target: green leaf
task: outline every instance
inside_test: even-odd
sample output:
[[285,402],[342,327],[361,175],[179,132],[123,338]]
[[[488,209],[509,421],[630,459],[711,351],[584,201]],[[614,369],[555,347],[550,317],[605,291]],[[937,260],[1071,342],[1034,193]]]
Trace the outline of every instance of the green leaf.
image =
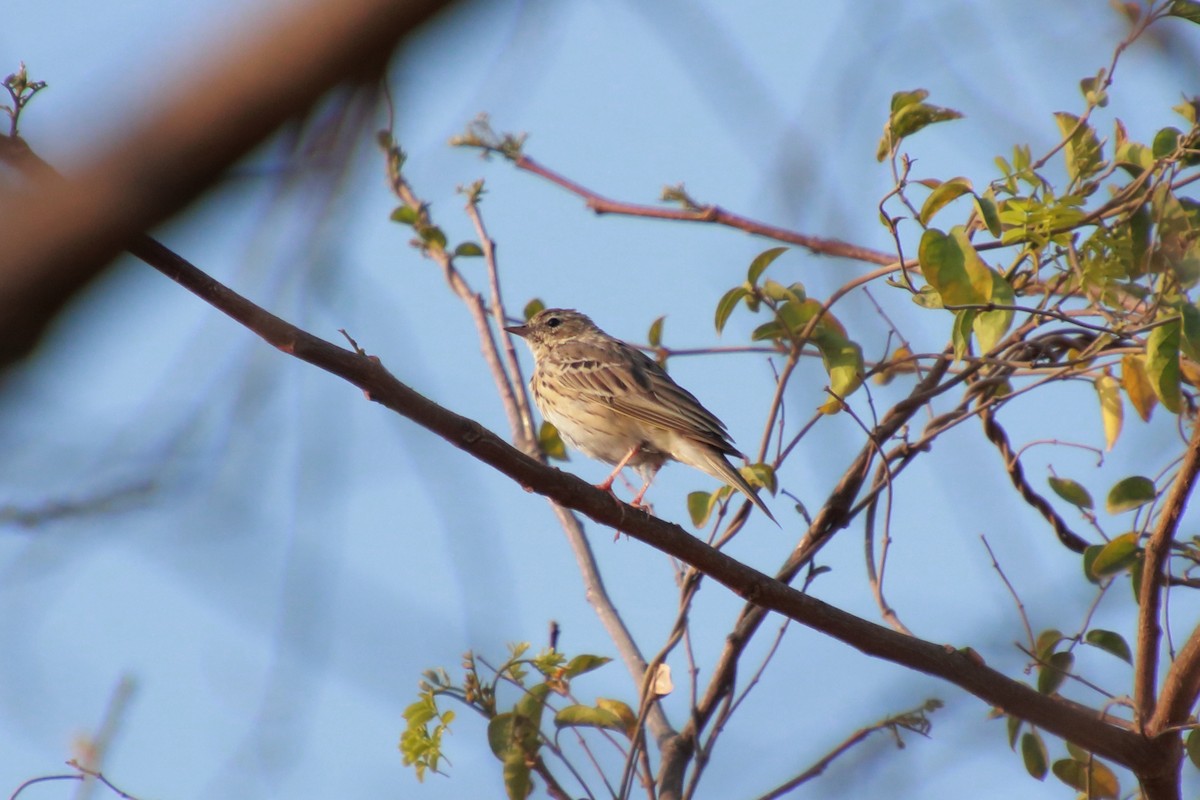
[[1067,785],[1087,794],[1083,795],[1090,800],[1116,800],[1119,796],[1119,785],[1116,775],[1103,763],[1093,758],[1090,762],[1071,759],[1064,759],[1054,762],[1053,773]]
[[527,321],[541,311],[545,309],[545,303],[539,298],[532,298],[525,306],[523,310],[523,318]]
[[1119,573],[1130,567],[1136,560],[1139,552],[1138,539],[1138,533],[1130,532],[1117,537],[1104,545],[1089,566],[1094,577],[1100,578]]
[[1064,112],[1056,112],[1055,117],[1062,135],[1072,134],[1065,144],[1064,151],[1069,176],[1074,181],[1082,181],[1093,175],[1103,167],[1103,159],[1099,140],[1091,126],[1087,124],[1079,125],[1080,117]]
[[1134,561],[1130,569],[1131,582],[1130,583],[1135,603],[1140,604],[1140,596],[1145,560],[1142,553],[1139,552],[1138,556]]
[[1040,666],[1037,683],[1038,691],[1047,695],[1055,693],[1064,681],[1067,673],[1073,665],[1074,657],[1072,653],[1065,651],[1052,653],[1046,663]]
[[1176,151],[1182,134],[1180,130],[1174,127],[1168,127],[1160,130],[1156,133],[1152,143],[1152,154],[1155,160],[1161,159],[1170,155]]
[[918,250],[918,258],[927,281],[933,286],[947,305],[977,304],[986,303],[991,297],[993,282],[990,269],[984,264],[971,244],[961,226],[955,226],[948,235],[934,228],[927,229],[922,236]]
[[1156,496],[1156,489],[1153,481],[1143,476],[1130,476],[1116,483],[1109,492],[1106,503],[1106,510],[1111,514],[1116,514],[1135,509],[1154,500]]
[[955,361],[961,361],[969,354],[972,326],[978,311],[973,309],[962,309],[954,313],[954,323],[952,327],[952,342],[954,350]]
[[696,528],[701,529],[705,527],[715,505],[715,493],[695,491],[687,494],[687,506],[690,518]]
[[1174,16],[1190,21],[1200,25],[1200,3],[1195,0],[1173,0],[1167,14]]
[[1090,510],[1094,508],[1094,502],[1088,491],[1079,483],[1071,479],[1052,476],[1048,480],[1051,489],[1061,498],[1081,509]]
[[[848,397],[861,386],[865,370],[863,356],[861,347],[841,334],[831,325],[820,325],[812,338],[821,354],[823,363],[830,379],[830,390],[842,400]],[[834,397],[821,406],[822,413],[835,413],[841,410],[841,402]]]
[[913,302],[924,308],[931,309],[941,309],[945,307],[943,301],[936,289],[926,283],[916,294],[912,295]]
[[1039,781],[1044,780],[1047,773],[1048,754],[1040,735],[1033,730],[1022,735],[1021,740],[1021,748],[1024,764],[1029,774]]
[[1020,718],[1013,715],[1007,715],[1006,722],[1007,732],[1010,749],[1015,750],[1018,735],[1022,726],[1023,722]]
[[1179,353],[1181,334],[1181,324],[1178,318],[1169,321],[1153,329],[1147,339],[1145,367],[1151,386],[1162,405],[1170,412],[1178,414],[1181,408]]
[[611,711],[601,708],[576,704],[564,707],[556,714],[554,722],[557,728],[574,727],[590,727],[614,730],[624,732],[625,726],[621,719]]
[[984,223],[990,235],[996,238],[1001,237],[1002,229],[998,208],[993,195],[993,191],[990,187],[982,196],[974,195],[975,209]]
[[754,487],[764,488],[774,496],[779,488],[774,468],[769,464],[759,462],[747,465],[738,470],[745,480]]
[[1186,301],[1180,304],[1181,318],[1181,334],[1180,347],[1183,354],[1195,361],[1200,361],[1200,309]]
[[417,210],[407,205],[400,205],[390,214],[390,220],[402,224],[412,225],[416,220],[418,216]]
[[919,213],[918,219],[922,225],[928,225],[937,212],[954,200],[966,194],[973,193],[973,187],[969,179],[962,177],[956,177],[942,183],[935,188],[925,200]]
[[928,90],[918,89],[912,91],[895,93],[892,98],[890,116],[884,127],[883,135],[877,148],[877,161],[883,161],[895,152],[902,140],[929,125],[962,117],[961,113],[952,109],[935,106],[923,102],[929,95]]
[[1116,632],[1100,629],[1094,629],[1087,632],[1085,638],[1086,642],[1103,650],[1127,662],[1132,664],[1132,655],[1130,647],[1124,638]]
[[1185,746],[1188,757],[1195,766],[1200,770],[1200,729],[1192,729],[1188,734],[1185,741]]
[[716,331],[720,334],[732,312],[740,301],[751,292],[744,286],[739,286],[731,289],[722,296],[716,307],[715,322]]
[[1041,632],[1037,637],[1035,644],[1035,655],[1041,660],[1048,661],[1057,646],[1064,638],[1062,633],[1056,629],[1048,629]]
[[512,726],[514,715],[510,711],[498,714],[489,721],[487,731],[488,742],[493,752],[499,759],[503,760],[513,744]]
[[651,347],[656,348],[661,347],[663,324],[666,316],[659,316],[651,325],[648,332],[648,343]]
[[747,279],[750,285],[756,285],[759,278],[771,263],[790,248],[785,246],[771,248],[757,255],[752,262],[747,273]]
[[462,242],[455,248],[454,255],[458,257],[479,257],[485,255],[479,244],[472,242]]
[[[1010,328],[1014,315],[1012,309],[996,309],[988,311],[980,311],[975,317],[972,326],[979,345],[980,354],[990,353],[1002,340]],[[998,273],[989,269],[988,273],[991,278],[991,287],[988,301],[1000,305],[1014,305],[1015,295],[1009,283]]]
[[444,232],[438,226],[428,225],[417,231],[419,238],[427,245],[432,246],[436,249],[445,249],[447,242]]
[[1126,393],[1135,409],[1143,421],[1149,421],[1152,412],[1157,400],[1142,357],[1134,353],[1123,356],[1121,364],[1122,374],[1121,381]]
[[569,461],[565,446],[556,427],[548,421],[543,421],[539,429],[537,440],[538,448],[549,458],[561,461]]
[[565,678],[573,678],[599,668],[611,662],[611,658],[588,654],[581,654],[571,659],[564,669]]
[[627,704],[619,700],[604,698],[597,698],[597,707],[613,713],[622,723],[622,731],[628,738],[633,738],[637,731],[637,716]]
[[1096,558],[1103,549],[1105,545],[1097,544],[1086,547],[1084,552],[1082,561],[1085,578],[1090,582],[1098,584],[1100,580],[1094,572],[1094,563]]
[[1120,393],[1120,383],[1113,377],[1106,373],[1095,378],[1094,385],[1098,396],[1106,443],[1106,449],[1111,451],[1121,431],[1123,420],[1123,406]]
[[502,773],[505,786],[506,794],[509,800],[523,800],[533,792],[533,784],[531,774],[531,768],[523,757],[514,756],[504,760]]

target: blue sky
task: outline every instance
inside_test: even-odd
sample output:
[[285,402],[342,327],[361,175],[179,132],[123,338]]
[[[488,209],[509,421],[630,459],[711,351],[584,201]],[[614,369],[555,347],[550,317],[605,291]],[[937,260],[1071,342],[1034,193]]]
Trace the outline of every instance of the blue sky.
[[[0,382],[0,506],[28,507],[117,493],[110,508],[0,534],[0,788],[61,769],[75,735],[95,728],[121,675],[137,682],[105,767],[108,775],[137,797],[499,797],[499,769],[476,722],[463,716],[447,746],[452,776],[417,783],[395,748],[421,669],[455,665],[469,647],[498,660],[507,641],[544,642],[549,619],[560,622],[565,651],[612,655],[545,504],[327,375],[282,356],[143,265],[125,260],[69,309],[35,359]],[[610,333],[637,341],[662,313],[672,347],[742,342],[757,322],[743,311],[717,340],[711,310],[766,242],[727,230],[594,216],[558,188],[445,143],[481,110],[502,130],[529,132],[528,153],[562,173],[613,198],[652,203],[664,185],[684,182],[694,196],[780,225],[887,249],[875,207],[892,180],[873,156],[892,92],[923,87],[967,119],[926,130],[910,144],[921,175],[990,180],[993,157],[1022,142],[1044,150],[1056,140],[1052,111],[1082,109],[1077,81],[1106,65],[1123,30],[1107,2],[1015,2],[661,4],[469,3],[440,19],[398,55],[390,73],[410,181],[454,241],[472,236],[454,187],[486,178],[485,219],[499,244],[504,291],[513,311],[531,297],[583,309]],[[501,432],[504,423],[465,313],[388,215],[395,204],[371,139],[377,120],[348,157],[346,179],[335,187],[318,173],[282,192],[285,160],[267,146],[159,236],[170,246],[265,307],[330,340],[344,327],[407,384]],[[979,701],[796,627],[718,749],[700,797],[753,797],[805,767],[856,728],[937,695],[951,704],[934,717],[934,735],[899,752],[882,738],[860,749],[800,794],[820,797],[1069,796],[1062,784],[1032,782]],[[985,533],[1043,628],[1077,626],[1090,600],[1075,561],[1007,491],[998,457],[970,426],[954,432],[904,478],[896,509],[889,598],[921,637],[971,646],[1012,676],[1022,669],[1019,621],[978,540]],[[228,2],[83,4],[9,0],[0,34],[0,72],[22,61],[51,87],[31,105],[22,130],[42,156],[66,168],[129,124],[220,33],[286,4]],[[1138,139],[1173,121],[1169,106],[1198,91],[1193,29],[1168,25],[1183,52],[1140,44],[1126,56],[1099,128],[1106,134],[1115,112]],[[603,570],[629,624],[651,652],[669,629],[676,601],[665,556],[590,528]],[[759,359],[676,359],[671,372],[724,420],[745,450],[755,447],[772,377]],[[1047,461],[1094,487],[1164,466],[1148,457],[1174,439],[1172,422],[1161,415],[1149,427],[1134,422],[1100,470],[1086,453],[1039,447],[1026,467],[1040,481]],[[861,443],[861,432],[845,415],[822,420],[781,477],[814,508]],[[1054,410],[1020,405],[1002,417],[1017,442],[1047,437],[1102,443],[1093,392],[1086,385],[1059,390]],[[863,573],[861,531],[851,528],[821,555],[834,572],[814,586],[816,596],[874,620],[878,616]],[[862,267],[791,251],[771,271],[823,298]],[[709,584],[696,609],[700,664],[711,663],[738,602]],[[660,516],[683,521],[686,492],[714,487],[706,476],[672,465],[650,493]],[[733,553],[768,571],[784,557],[797,533],[756,522]],[[787,403],[796,427],[824,400],[821,365],[807,363]],[[924,347],[940,348],[949,326],[897,304],[898,322]],[[868,349],[881,347],[881,327],[861,297],[839,313]],[[627,674],[615,663],[579,682],[582,695],[631,696]],[[1129,685],[1122,666],[1088,654],[1088,666],[1112,686]],[[1128,605],[1108,598],[1098,612],[1109,628],[1128,624]],[[606,469],[576,455],[566,468],[598,482]],[[65,784],[29,791],[28,798],[66,796]],[[880,404],[905,387],[877,389]]]

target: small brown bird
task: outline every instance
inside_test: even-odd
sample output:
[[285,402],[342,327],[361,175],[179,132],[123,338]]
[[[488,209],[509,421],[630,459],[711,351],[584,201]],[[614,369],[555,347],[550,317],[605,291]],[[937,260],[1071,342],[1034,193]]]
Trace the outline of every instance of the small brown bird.
[[608,491],[619,472],[627,465],[635,468],[646,482],[631,503],[638,506],[658,470],[668,460],[676,460],[707,473],[739,490],[773,522],[773,515],[743,477],[727,460],[727,455],[745,458],[734,446],[722,422],[700,404],[696,397],[678,385],[661,366],[637,349],[604,333],[586,316],[572,309],[543,309],[522,325],[504,329],[526,340],[537,363],[529,385],[534,398],[545,419],[555,425],[564,441],[589,456],[616,465],[614,472],[598,487]]

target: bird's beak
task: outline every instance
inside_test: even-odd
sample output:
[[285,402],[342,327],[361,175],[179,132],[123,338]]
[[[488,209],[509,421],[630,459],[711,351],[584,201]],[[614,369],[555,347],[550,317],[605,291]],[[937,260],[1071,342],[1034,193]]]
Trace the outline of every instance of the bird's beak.
[[527,325],[522,325],[518,326],[512,326],[503,328],[505,331],[523,338],[527,335],[529,329]]

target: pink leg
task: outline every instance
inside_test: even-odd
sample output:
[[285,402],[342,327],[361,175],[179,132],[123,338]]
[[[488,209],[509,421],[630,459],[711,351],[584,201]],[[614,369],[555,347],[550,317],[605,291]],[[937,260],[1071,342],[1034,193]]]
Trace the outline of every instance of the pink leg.
[[[634,446],[621,460],[607,479],[597,486],[600,490],[611,492],[611,488],[614,481],[623,468],[627,466],[632,459],[637,455],[640,450],[641,444]],[[640,500],[641,493],[637,496]],[[644,493],[645,487],[641,492]]]
[[639,508],[643,507],[642,500],[652,482],[653,478],[646,481],[634,498],[630,501],[630,505]]

